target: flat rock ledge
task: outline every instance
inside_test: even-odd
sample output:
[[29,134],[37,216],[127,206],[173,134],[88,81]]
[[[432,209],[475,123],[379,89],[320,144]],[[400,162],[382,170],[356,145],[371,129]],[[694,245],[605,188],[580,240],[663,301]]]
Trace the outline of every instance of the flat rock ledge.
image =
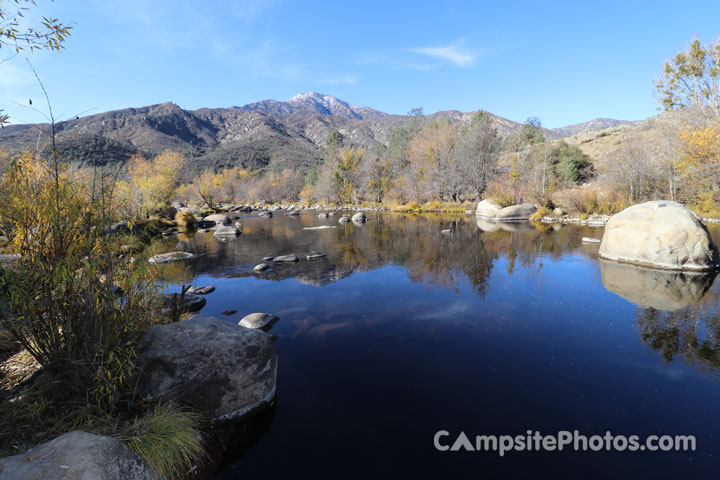
[[706,271],[720,268],[720,255],[717,247],[713,242],[707,229],[698,216],[682,204],[670,201],[653,201],[629,207],[610,218],[605,228],[598,255],[603,259],[662,269],[688,271]]
[[141,373],[137,389],[143,396],[161,400],[171,400],[189,405],[207,414],[212,421],[241,420],[268,406],[276,394],[277,354],[269,335],[261,330],[251,330],[220,319],[196,317],[185,321],[150,327],[138,345],[138,368]]
[[110,437],[100,436],[77,430],[67,433],[21,454],[0,459],[0,477],[4,480],[48,480],[52,479],[93,480],[161,480],[160,475],[147,464],[147,462],[121,441]]
[[155,265],[159,265],[170,264],[182,261],[188,259],[193,258],[194,254],[187,252],[177,251],[157,255],[153,256],[148,259],[148,263]]

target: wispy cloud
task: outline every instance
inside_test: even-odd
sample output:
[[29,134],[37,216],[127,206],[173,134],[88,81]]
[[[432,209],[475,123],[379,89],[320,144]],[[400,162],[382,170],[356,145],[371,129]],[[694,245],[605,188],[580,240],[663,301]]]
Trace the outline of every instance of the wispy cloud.
[[461,68],[471,67],[479,56],[479,54],[464,47],[465,39],[460,39],[448,45],[418,47],[410,49],[411,52],[439,59],[456,65]]
[[29,69],[19,67],[15,64],[7,63],[9,64],[2,65],[2,75],[0,75],[0,89],[8,91],[14,91],[20,88],[30,86],[35,80]]
[[354,85],[358,82],[358,78],[353,76],[339,75],[337,76],[329,76],[321,79],[317,82],[324,85]]

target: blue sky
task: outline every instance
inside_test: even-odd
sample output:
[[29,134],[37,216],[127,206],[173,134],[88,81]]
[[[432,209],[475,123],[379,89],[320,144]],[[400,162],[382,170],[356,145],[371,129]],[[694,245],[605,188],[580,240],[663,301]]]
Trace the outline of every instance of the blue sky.
[[[62,53],[36,53],[29,57],[49,92],[56,113],[69,117],[91,109],[92,113],[171,101],[186,109],[240,105],[267,98],[282,100],[306,91],[316,91],[391,113],[404,113],[419,105],[428,113],[448,109],[471,111],[481,108],[519,122],[536,115],[550,128],[602,117],[636,120],[656,114],[652,81],[658,76],[663,61],[685,47],[696,36],[706,43],[720,35],[720,2],[608,1],[481,2],[441,1],[323,2],[279,0],[252,1],[79,0],[38,0],[38,11],[74,24],[73,34]],[[21,54],[0,64],[0,104],[18,123],[42,120],[38,115],[11,102],[27,104],[27,98],[40,99],[40,91]]]

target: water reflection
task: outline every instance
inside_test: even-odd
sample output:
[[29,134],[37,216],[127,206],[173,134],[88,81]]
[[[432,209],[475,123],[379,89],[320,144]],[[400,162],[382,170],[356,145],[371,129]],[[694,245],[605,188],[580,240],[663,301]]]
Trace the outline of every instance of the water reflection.
[[[575,427],[594,433],[611,429],[636,434],[695,432],[703,451],[693,456],[693,474],[709,466],[720,442],[707,418],[720,412],[720,395],[715,378],[700,371],[720,372],[720,284],[709,277],[647,270],[611,262],[598,262],[596,245],[582,245],[581,237],[602,235],[602,231],[577,225],[479,224],[473,216],[370,214],[368,223],[340,225],[336,219],[305,214],[298,217],[242,218],[243,236],[223,242],[209,233],[162,239],[162,249],[181,249],[199,254],[195,260],[162,268],[169,278],[217,287],[203,313],[216,316],[228,308],[241,311],[230,322],[251,311],[271,311],[282,318],[273,329],[280,360],[278,391],[283,401],[256,433],[242,439],[241,456],[227,460],[238,469],[221,471],[216,478],[312,476],[316,478],[335,478],[351,464],[361,478],[456,476],[478,471],[478,460],[491,477],[525,477],[559,467],[559,456],[522,456],[514,465],[490,456],[439,456],[432,449],[432,434],[439,428],[495,433],[521,432],[530,427],[553,431]],[[685,451],[681,456],[562,456],[562,477],[574,478],[613,467],[618,477],[679,475],[689,468]],[[258,274],[252,270],[265,256],[291,253],[300,257],[299,263],[274,265],[272,270]],[[313,250],[328,256],[311,262],[305,258]],[[321,462],[306,462],[318,451],[326,452]],[[337,228],[302,230],[325,225]]]
[[713,283],[716,273],[679,272],[645,268],[601,259],[600,264],[603,285],[610,291],[641,307],[646,307],[666,311],[674,311],[684,308],[701,300]]
[[670,362],[678,358],[701,370],[710,372],[716,375],[720,375],[720,312],[717,289],[713,289],[698,303],[689,305],[682,309],[670,312],[657,310],[652,308],[644,309],[638,309],[636,313],[636,327],[640,334],[641,339],[653,349],[659,351],[666,362]]

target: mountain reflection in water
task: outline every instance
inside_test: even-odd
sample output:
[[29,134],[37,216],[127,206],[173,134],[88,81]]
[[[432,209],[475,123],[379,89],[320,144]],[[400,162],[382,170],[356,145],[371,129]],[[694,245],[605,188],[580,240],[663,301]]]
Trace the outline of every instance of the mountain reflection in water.
[[[199,254],[194,260],[161,268],[169,282],[216,286],[201,314],[235,322],[250,312],[270,312],[281,318],[272,330],[279,356],[278,403],[269,426],[238,442],[237,457],[228,457],[216,478],[285,478],[298,475],[325,478],[477,477],[528,478],[543,470],[574,478],[705,476],[718,466],[719,437],[711,420],[720,416],[720,283],[711,276],[649,270],[598,260],[597,245],[581,244],[582,237],[601,237],[602,229],[573,225],[493,224],[469,216],[372,214],[366,224],[339,225],[336,217],[322,219],[313,214],[267,219],[244,216],[241,237],[219,240],[209,233],[164,238],[161,247],[165,250],[181,249]],[[495,454],[467,453],[448,455],[435,451],[431,438],[439,429],[476,434],[523,434],[528,428],[549,433],[577,429],[591,434],[696,434],[699,451],[656,454],[554,452],[545,454],[515,452],[501,459]],[[252,269],[266,256],[292,253],[301,259],[295,264],[275,264],[270,271],[255,273]],[[305,257],[311,250],[326,253],[327,257],[309,261]],[[330,229],[302,230],[323,225],[338,226]],[[718,243],[720,228],[709,228]],[[237,315],[222,317],[225,310],[238,310]]]

